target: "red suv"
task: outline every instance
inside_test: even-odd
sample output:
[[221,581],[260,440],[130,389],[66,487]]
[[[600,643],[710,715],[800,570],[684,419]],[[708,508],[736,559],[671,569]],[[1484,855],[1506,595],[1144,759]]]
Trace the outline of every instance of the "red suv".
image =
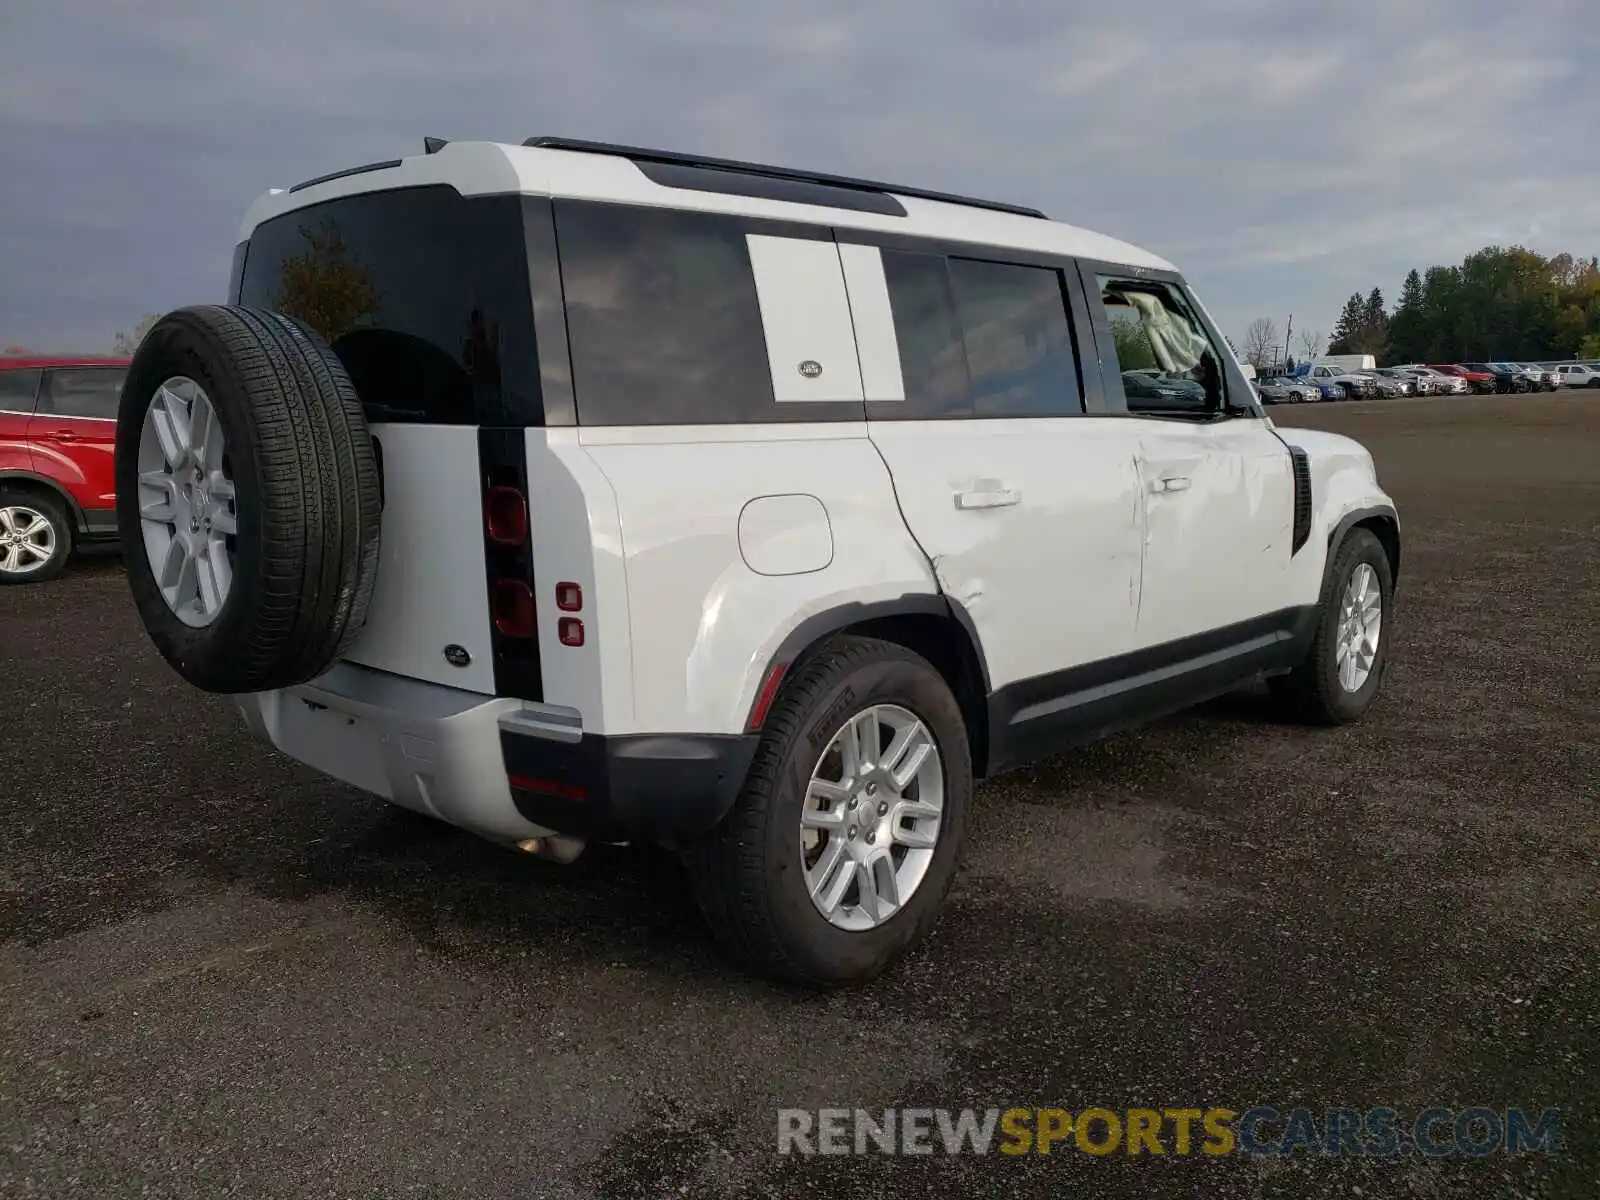
[[44,581],[58,573],[75,546],[115,542],[116,524],[113,461],[117,411],[123,379],[130,359],[102,357],[0,357],[0,583]]
[[1458,364],[1426,364],[1430,369],[1465,380],[1475,393],[1492,393],[1496,391],[1497,381],[1493,374],[1468,368]]

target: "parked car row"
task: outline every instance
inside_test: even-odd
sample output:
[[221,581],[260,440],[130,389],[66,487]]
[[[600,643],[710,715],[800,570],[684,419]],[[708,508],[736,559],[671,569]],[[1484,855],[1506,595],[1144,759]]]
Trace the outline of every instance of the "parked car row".
[[1298,403],[1316,401],[1368,399],[1444,393],[1457,390],[1454,381],[1422,368],[1377,368],[1353,369],[1334,362],[1314,362],[1304,365],[1294,374],[1260,378],[1256,381],[1257,393],[1265,403]]
[[1494,362],[1415,364],[1354,369],[1334,362],[1313,362],[1302,366],[1296,374],[1260,378],[1255,382],[1258,394],[1264,403],[1298,403],[1322,400],[1351,400],[1419,395],[1500,394],[1552,391],[1564,387],[1600,388],[1600,363],[1522,363]]

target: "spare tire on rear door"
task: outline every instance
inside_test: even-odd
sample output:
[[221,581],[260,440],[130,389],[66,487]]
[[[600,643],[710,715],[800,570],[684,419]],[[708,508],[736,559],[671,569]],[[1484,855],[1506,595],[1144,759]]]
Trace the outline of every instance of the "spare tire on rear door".
[[380,505],[378,465],[359,399],[337,356],[315,332],[283,314],[241,307],[203,306],[176,310],[162,318],[142,341],[129,369],[120,402],[115,462],[119,532],[130,588],[145,628],[168,663],[191,684],[214,693],[245,693],[291,686],[321,675],[342,655],[365,619],[378,564]]

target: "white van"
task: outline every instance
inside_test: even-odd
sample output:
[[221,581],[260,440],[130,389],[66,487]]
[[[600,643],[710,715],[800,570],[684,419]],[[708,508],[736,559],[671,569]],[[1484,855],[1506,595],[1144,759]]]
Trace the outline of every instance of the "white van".
[[1309,366],[1337,366],[1348,372],[1369,372],[1375,370],[1377,365],[1375,356],[1370,354],[1344,354],[1340,355],[1326,355],[1310,360]]

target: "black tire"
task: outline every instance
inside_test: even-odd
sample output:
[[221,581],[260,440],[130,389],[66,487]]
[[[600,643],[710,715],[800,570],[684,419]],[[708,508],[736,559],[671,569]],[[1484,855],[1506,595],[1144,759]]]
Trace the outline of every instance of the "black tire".
[[[1306,657],[1291,673],[1268,680],[1273,694],[1297,716],[1313,724],[1336,725],[1352,722],[1364,715],[1376,698],[1386,664],[1392,627],[1393,577],[1388,558],[1376,536],[1365,528],[1355,528],[1342,541],[1326,574],[1319,602],[1315,636]],[[1377,652],[1366,682],[1356,691],[1347,691],[1340,682],[1337,657],[1337,640],[1341,603],[1346,587],[1358,564],[1371,565],[1380,586],[1381,612]]]
[[[6,539],[13,532],[0,525],[0,585],[44,582],[60,574],[71,554],[74,540],[73,524],[65,504],[51,494],[36,488],[0,487],[0,510],[18,510],[48,522],[53,544],[49,557],[41,565],[35,556],[26,552],[17,555],[17,569],[8,569],[7,564],[12,555]],[[24,569],[22,559],[25,554],[29,565]]]
[[[339,359],[315,332],[282,314],[240,307],[204,306],[176,310],[159,320],[138,349],[128,372],[119,411],[116,457],[119,532],[131,591],[146,630],[167,662],[190,683],[212,693],[245,693],[291,686],[319,676],[340,657],[364,622],[377,570],[380,508],[378,466],[360,403]],[[182,623],[161,595],[145,550],[139,510],[139,448],[146,413],[160,385],[176,376],[190,377],[206,391],[221,425],[236,491],[232,586],[214,620],[200,629]]]
[[[748,967],[771,978],[822,990],[870,980],[920,942],[933,926],[957,868],[973,784],[969,747],[961,709],[944,680],[926,660],[900,645],[861,637],[840,637],[807,659],[787,684],[768,717],[751,771],[735,808],[709,835],[690,848],[686,856],[700,906],[718,940]],[[848,718],[875,704],[896,704],[914,713],[932,734],[943,762],[945,794],[941,828],[926,875],[905,906],[873,929],[853,932],[832,925],[812,902],[805,887],[800,836],[801,807],[816,763]]]

